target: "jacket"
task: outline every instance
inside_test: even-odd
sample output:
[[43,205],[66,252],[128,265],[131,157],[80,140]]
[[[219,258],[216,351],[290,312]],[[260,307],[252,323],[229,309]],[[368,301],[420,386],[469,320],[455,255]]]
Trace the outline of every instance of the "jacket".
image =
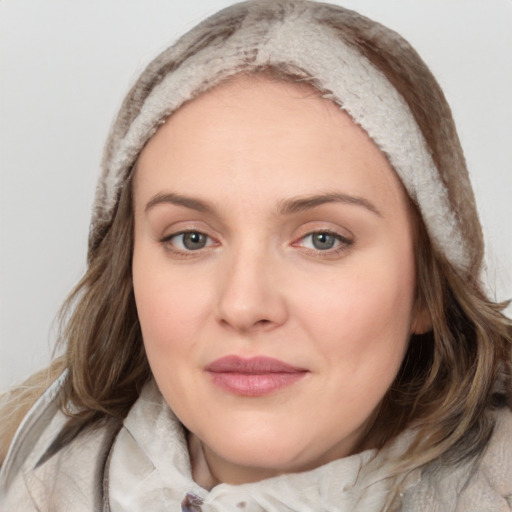
[[[5,512],[69,512],[154,512],[174,510],[185,512],[266,512],[353,511],[378,512],[397,510],[404,512],[512,512],[512,412],[507,409],[498,413],[495,430],[487,449],[478,462],[446,467],[435,464],[403,474],[390,476],[386,469],[407,446],[411,439],[411,432],[403,432],[388,448],[381,450],[367,450],[303,473],[282,475],[259,482],[240,485],[219,484],[208,492],[192,480],[186,439],[182,426],[164,401],[153,381],[147,385],[123,422],[109,421],[94,429],[85,429],[75,434],[71,440],[58,438],[67,419],[59,410],[57,403],[63,375],[45,393],[26,416],[16,435],[0,472],[0,511]],[[399,489],[392,501],[392,489]]]

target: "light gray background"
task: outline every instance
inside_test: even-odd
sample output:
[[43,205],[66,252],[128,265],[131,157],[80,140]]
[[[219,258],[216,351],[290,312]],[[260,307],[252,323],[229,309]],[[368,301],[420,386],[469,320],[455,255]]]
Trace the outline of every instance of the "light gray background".
[[[126,91],[143,67],[159,51],[207,15],[234,2],[217,0],[0,0],[0,8],[0,306],[0,392],[48,363],[55,334],[52,322],[63,299],[84,271],[89,216],[103,144],[111,121]],[[453,109],[475,187],[487,243],[487,279],[492,294],[501,300],[512,296],[512,240],[510,224],[512,209],[512,97],[512,0],[348,0],[340,3],[373,17],[401,33],[417,48],[439,79]]]

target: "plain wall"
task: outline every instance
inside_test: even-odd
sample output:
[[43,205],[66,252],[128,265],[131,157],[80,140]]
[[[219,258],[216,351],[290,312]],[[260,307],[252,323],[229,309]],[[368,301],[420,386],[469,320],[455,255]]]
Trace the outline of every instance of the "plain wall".
[[[48,363],[55,338],[54,319],[60,304],[84,271],[89,217],[103,145],[112,120],[125,92],[148,61],[173,40],[207,15],[234,2],[215,0],[45,0],[2,0],[0,6],[0,392]],[[501,300],[512,296],[512,240],[510,224],[512,209],[512,103],[509,92],[512,88],[512,1],[506,0],[349,0],[339,3],[375,18],[404,35],[417,49],[439,79],[453,110],[473,181],[486,238],[488,270],[486,277],[492,295]]]

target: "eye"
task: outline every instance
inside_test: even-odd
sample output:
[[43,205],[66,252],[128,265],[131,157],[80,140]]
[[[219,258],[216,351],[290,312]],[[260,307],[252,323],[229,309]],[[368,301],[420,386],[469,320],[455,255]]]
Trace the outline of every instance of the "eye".
[[337,233],[326,231],[319,231],[310,233],[301,238],[297,244],[307,249],[326,252],[339,249],[343,249],[352,244],[352,241]]
[[214,242],[210,237],[203,233],[198,231],[187,231],[183,232],[177,233],[166,237],[161,242],[172,245],[175,249],[186,252],[191,251],[196,251],[212,245]]
[[304,241],[308,240],[308,243],[305,245],[311,245],[313,249],[322,250],[327,250],[331,249],[335,246],[338,241],[333,234],[322,232],[317,233],[313,233],[305,237]]

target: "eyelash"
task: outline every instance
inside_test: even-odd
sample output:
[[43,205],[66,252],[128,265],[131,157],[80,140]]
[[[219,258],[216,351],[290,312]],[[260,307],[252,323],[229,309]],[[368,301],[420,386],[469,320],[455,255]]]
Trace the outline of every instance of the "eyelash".
[[[189,257],[196,257],[206,249],[218,243],[205,233],[200,230],[185,230],[165,236],[160,241],[166,250],[184,258]],[[171,240],[184,236],[188,234],[195,234],[206,237],[207,241],[205,246],[196,249],[178,248],[176,246]],[[181,245],[184,245],[182,240]]]
[[301,242],[303,243],[308,237],[312,237],[315,235],[325,235],[332,236],[338,244],[337,246],[323,250],[309,247],[303,247],[304,250],[309,252],[316,257],[328,258],[335,257],[348,250],[349,247],[353,245],[353,240],[343,236],[338,233],[337,232],[325,229],[320,229],[308,233],[299,238],[298,241],[293,243],[292,246],[299,246]]
[[[160,239],[160,243],[169,251],[181,257],[193,257],[197,256],[210,247],[219,244],[214,239],[203,232],[198,230],[184,230],[179,232],[168,235]],[[315,256],[324,258],[335,257],[346,251],[353,244],[353,240],[347,238],[334,231],[324,229],[312,231],[302,236],[296,241],[292,243],[292,247],[301,247],[301,242],[304,243],[304,240],[315,235],[325,235],[332,236],[339,245],[332,248],[328,248],[324,250],[320,249],[302,246],[303,250]],[[206,246],[195,249],[188,249],[184,246],[183,239],[181,243],[182,248],[177,248],[172,240],[188,234],[196,234],[207,238]]]

